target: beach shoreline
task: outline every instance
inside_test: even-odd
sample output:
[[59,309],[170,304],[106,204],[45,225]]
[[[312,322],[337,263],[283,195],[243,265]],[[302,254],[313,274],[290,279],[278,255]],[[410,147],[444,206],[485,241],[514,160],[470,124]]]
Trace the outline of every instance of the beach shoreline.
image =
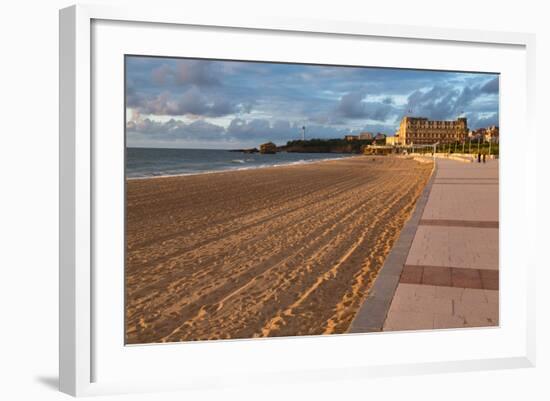
[[431,164],[394,156],[352,156],[306,163],[199,174],[126,179],[126,344],[134,344],[183,341],[345,333],[404,224],[408,219],[431,173]]
[[199,175],[214,174],[232,172],[244,171],[258,169],[264,169],[284,167],[289,166],[310,164],[328,162],[332,161],[358,157],[364,157],[361,155],[352,155],[348,156],[331,157],[320,159],[303,160],[295,161],[291,161],[284,163],[268,165],[257,165],[245,167],[203,171],[185,173],[181,173],[154,175],[133,177],[125,176],[126,181],[138,180],[157,179],[161,178],[182,177]]

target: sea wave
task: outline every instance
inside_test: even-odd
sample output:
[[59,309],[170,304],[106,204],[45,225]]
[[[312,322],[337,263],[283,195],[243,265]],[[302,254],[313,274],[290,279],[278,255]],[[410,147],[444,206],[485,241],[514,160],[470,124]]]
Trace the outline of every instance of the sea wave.
[[[301,159],[296,161],[292,161],[268,164],[251,165],[242,167],[232,166],[213,170],[209,170],[188,172],[178,172],[160,171],[156,173],[147,175],[131,177],[126,177],[126,179],[131,180],[162,178],[199,175],[208,174],[224,173],[234,171],[244,171],[248,170],[268,168],[288,166],[297,165],[310,164],[344,159],[358,156],[351,156],[330,157],[319,159]],[[238,162],[235,164],[244,164],[239,162]]]

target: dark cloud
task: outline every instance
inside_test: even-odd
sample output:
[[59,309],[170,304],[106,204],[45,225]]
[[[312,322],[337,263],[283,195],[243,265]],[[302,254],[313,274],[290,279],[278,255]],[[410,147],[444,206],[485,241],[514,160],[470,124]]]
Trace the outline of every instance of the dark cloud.
[[283,143],[288,140],[298,138],[301,134],[301,128],[298,124],[290,122],[286,120],[275,120],[273,123],[266,119],[258,119],[246,120],[239,118],[235,118],[230,123],[226,131],[229,136],[238,140],[243,139],[265,141],[273,141]]
[[255,119],[248,121],[238,118],[232,120],[227,129],[227,132],[232,136],[237,137],[259,137],[268,136],[271,129],[269,121],[264,119]]
[[465,86],[462,90],[460,94],[456,99],[453,106],[453,111],[462,114],[464,108],[468,107],[475,99],[479,97],[480,93],[478,87],[471,87]]
[[153,83],[163,86],[169,83],[174,77],[174,72],[172,68],[166,64],[162,64],[162,65],[153,69],[151,73],[151,78]]
[[348,118],[356,119],[357,118],[367,118],[367,111],[363,100],[366,95],[365,91],[358,91],[349,93],[341,97],[340,101],[337,108],[338,113],[342,116]]
[[[464,86],[462,89],[446,85],[437,85],[426,91],[416,90],[408,97],[407,111],[415,115],[439,120],[454,119],[465,113],[471,116],[476,116],[481,112],[492,111],[496,113],[498,110],[498,100],[490,98],[483,100],[489,92],[494,90],[494,79],[483,85]],[[498,90],[498,81],[497,83],[497,92]]]
[[490,80],[481,87],[481,92],[485,93],[494,94],[498,94],[499,92],[499,78],[498,76]]
[[397,110],[392,104],[391,99],[386,98],[381,102],[366,101],[365,99],[367,94],[366,91],[354,91],[346,94],[342,96],[336,110],[337,114],[345,118],[354,119],[370,119],[378,121],[383,121],[396,114]]
[[132,93],[127,94],[127,105],[135,109],[142,114],[173,116],[181,116],[190,115],[194,116],[217,117],[243,112],[250,112],[252,106],[248,104],[244,105],[239,103],[234,103],[231,100],[220,95],[208,96],[201,92],[198,88],[193,87],[179,95],[166,91],[154,96],[149,97]]
[[155,140],[163,142],[168,142],[178,140],[207,141],[219,141],[224,139],[226,133],[224,128],[220,126],[200,120],[187,124],[179,120],[171,119],[165,122],[154,121],[148,118],[135,121],[129,121],[126,125],[127,131],[130,135],[135,134],[139,134],[147,136]]
[[[445,119],[450,118],[454,113],[456,100],[460,93],[458,90],[450,87],[439,86],[435,86],[425,92],[418,90],[409,95],[408,100],[407,109],[414,115],[423,116],[432,119]],[[456,116],[451,117],[455,118]]]
[[467,114],[469,128],[472,129],[482,128],[495,125],[495,126],[499,126],[499,113],[493,113],[486,116],[480,116],[477,114],[473,113],[471,114]]
[[335,126],[333,125],[341,126],[346,124],[345,119],[340,116],[338,116],[331,110],[327,112],[320,112],[316,114],[312,115],[308,117],[308,121],[315,124],[326,125]]
[[151,74],[152,82],[159,85],[192,85],[204,87],[221,85],[220,76],[222,72],[217,63],[206,60],[178,60],[174,63],[170,64],[166,63],[152,69]]

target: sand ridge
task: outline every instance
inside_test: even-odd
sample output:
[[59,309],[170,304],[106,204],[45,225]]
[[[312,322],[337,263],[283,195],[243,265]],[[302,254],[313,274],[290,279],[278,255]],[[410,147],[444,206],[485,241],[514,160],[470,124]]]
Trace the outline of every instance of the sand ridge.
[[431,165],[400,157],[369,157],[365,156],[317,163],[191,176],[127,181],[126,260],[126,340],[128,344],[214,339],[341,333],[345,332],[412,209],[431,172]]

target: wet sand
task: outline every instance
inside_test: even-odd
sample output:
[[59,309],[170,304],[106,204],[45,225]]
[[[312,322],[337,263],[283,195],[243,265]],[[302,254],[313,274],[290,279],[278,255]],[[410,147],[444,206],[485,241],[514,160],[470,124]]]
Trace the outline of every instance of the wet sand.
[[190,176],[133,180],[127,180],[126,344],[217,339],[329,334],[345,332],[367,293],[371,284],[414,206],[429,177],[433,165],[399,157],[360,157],[300,165]]

